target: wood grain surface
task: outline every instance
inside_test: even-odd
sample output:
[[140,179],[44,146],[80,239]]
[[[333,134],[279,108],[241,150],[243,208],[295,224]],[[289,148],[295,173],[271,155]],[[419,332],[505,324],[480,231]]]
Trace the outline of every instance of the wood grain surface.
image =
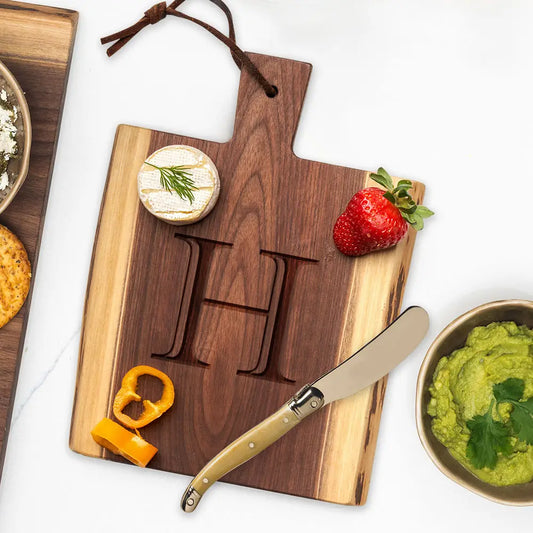
[[[266,56],[250,54],[280,93],[268,99],[247,72],[242,72],[233,138],[223,144],[128,126],[118,127],[95,245],[87,296],[70,443],[72,450],[91,456],[123,461],[93,443],[89,431],[103,416],[112,416],[112,402],[125,372],[137,364],[150,364],[169,374],[176,387],[176,403],[168,413],[141,431],[143,437],[160,449],[149,467],[192,475],[227,444],[281,407],[297,390],[346,358],[389,324],[398,315],[414,242],[414,231],[395,248],[360,258],[347,258],[336,250],[332,237],[333,224],[355,192],[369,184],[368,172],[301,159],[294,155],[292,147],[311,71],[310,64]],[[224,481],[344,504],[362,504],[366,499],[386,381],[381,381],[351,398],[336,403],[308,419],[266,451],[225,477]],[[146,211],[136,197],[136,177],[141,164],[150,153],[169,144],[189,144],[203,151],[216,163],[221,179],[221,194],[217,206],[204,220],[191,226],[175,227],[158,220]],[[147,379],[139,386],[144,397],[157,399],[160,385]],[[424,187],[415,183],[415,199],[422,200]]]
[[[33,139],[28,177],[14,201],[0,217],[0,222],[18,235],[27,249],[35,277],[40,240],[45,213],[69,67],[78,15],[72,11],[3,0],[0,4],[0,58],[16,77],[25,93],[29,105],[33,128]],[[24,306],[12,321],[0,330],[0,475],[4,458],[11,413],[31,296],[31,292]]]

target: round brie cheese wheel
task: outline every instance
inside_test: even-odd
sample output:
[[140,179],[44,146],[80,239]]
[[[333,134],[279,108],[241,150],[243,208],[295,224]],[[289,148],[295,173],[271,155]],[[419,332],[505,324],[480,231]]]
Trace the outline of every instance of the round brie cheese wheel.
[[[218,199],[220,188],[220,181],[217,169],[211,159],[200,150],[190,146],[182,145],[171,145],[160,149],[150,155],[140,169],[137,180],[139,198],[148,211],[158,218],[173,225],[183,225],[195,223],[203,218],[212,210]],[[150,164],[160,168],[179,166],[183,166],[196,188],[191,191],[194,197],[192,204],[188,199],[180,197],[176,191],[167,191],[161,183],[161,171]]]

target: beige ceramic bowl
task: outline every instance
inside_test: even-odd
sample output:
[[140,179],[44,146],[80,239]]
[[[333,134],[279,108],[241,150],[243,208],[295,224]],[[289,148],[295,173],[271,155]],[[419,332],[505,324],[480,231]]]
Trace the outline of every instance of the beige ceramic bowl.
[[14,77],[4,64],[0,61],[0,90],[5,89],[9,98],[13,101],[19,110],[19,117],[16,124],[18,129],[17,134],[17,139],[19,147],[19,156],[9,162],[8,169],[8,173],[10,177],[10,184],[6,190],[0,192],[0,214],[4,211],[13,200],[26,178],[28,172],[30,155],[31,141],[31,122],[29,109],[23,91]]
[[511,321],[533,328],[533,302],[522,300],[505,300],[484,304],[459,317],[447,326],[438,336],[430,347],[421,367],[418,378],[416,400],[416,419],[419,436],[425,449],[438,468],[452,480],[475,493],[502,504],[521,506],[533,505],[533,483],[502,487],[495,487],[478,479],[451,456],[446,448],[436,439],[431,430],[431,418],[427,413],[427,407],[430,397],[428,389],[431,384],[436,365],[440,358],[451,354],[454,350],[464,346],[468,333],[476,326],[487,325],[492,322]]

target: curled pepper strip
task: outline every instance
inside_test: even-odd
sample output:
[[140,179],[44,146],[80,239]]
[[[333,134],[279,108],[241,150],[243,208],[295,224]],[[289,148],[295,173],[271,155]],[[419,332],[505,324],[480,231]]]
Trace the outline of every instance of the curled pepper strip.
[[[158,418],[170,408],[174,402],[174,387],[172,382],[168,376],[159,370],[149,366],[141,365],[133,368],[126,373],[122,381],[121,388],[115,397],[113,405],[113,414],[124,426],[134,429],[142,428]],[[150,375],[155,377],[162,381],[164,388],[161,398],[155,403],[149,400],[144,400],[136,393],[138,378],[143,375]],[[139,402],[142,400],[144,409],[138,419],[133,419],[124,413],[123,410],[132,401]]]
[[158,449],[137,435],[129,431],[110,419],[104,418],[95,426],[91,432],[92,437],[97,443],[115,454],[120,455],[138,466],[145,467],[153,457],[157,453]]

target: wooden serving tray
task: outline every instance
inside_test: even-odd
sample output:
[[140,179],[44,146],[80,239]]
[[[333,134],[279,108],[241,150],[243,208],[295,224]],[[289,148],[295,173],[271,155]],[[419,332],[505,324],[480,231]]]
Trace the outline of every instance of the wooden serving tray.
[[[247,71],[242,73],[233,139],[223,144],[128,126],[118,127],[97,233],[86,303],[70,443],[72,450],[94,457],[123,461],[95,444],[89,432],[102,417],[112,417],[112,403],[123,375],[133,366],[147,363],[166,372],[176,385],[176,405],[162,417],[141,431],[143,437],[160,449],[149,467],[192,475],[229,442],[283,405],[298,389],[346,358],[389,324],[399,312],[414,240],[414,231],[396,248],[360,258],[347,258],[336,250],[332,237],[333,224],[353,194],[370,183],[367,172],[299,159],[291,150],[311,70],[310,64],[250,53],[265,76],[279,87],[278,97],[268,98]],[[224,481],[328,501],[352,505],[365,503],[386,382],[385,378],[354,397],[335,403],[307,420],[259,456],[228,475]],[[215,209],[200,223],[179,227],[168,225],[149,214],[137,199],[136,176],[147,155],[171,143],[193,145],[208,154],[218,168],[221,179],[221,195]],[[146,381],[143,394],[154,399],[160,396],[160,385]],[[424,186],[415,183],[415,199],[422,199]]]
[[[4,0],[0,2],[0,58],[14,74],[25,93],[31,113],[33,136],[29,171],[26,181],[15,199],[5,212],[0,215],[0,224],[5,225],[20,238],[27,250],[35,276],[41,234],[43,225],[62,110],[78,15],[73,11]],[[31,291],[24,306],[15,318],[0,330],[0,475],[4,458],[10,419],[31,297]]]

